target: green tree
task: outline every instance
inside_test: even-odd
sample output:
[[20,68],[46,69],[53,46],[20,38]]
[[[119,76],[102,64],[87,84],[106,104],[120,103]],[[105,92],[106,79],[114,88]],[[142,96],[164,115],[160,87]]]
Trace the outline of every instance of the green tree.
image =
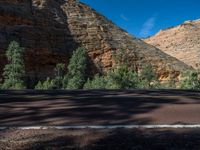
[[87,54],[85,49],[83,48],[78,48],[78,49],[74,51],[69,63],[68,68],[68,76],[67,74],[68,79],[67,87],[69,89],[79,89],[83,88],[83,86],[85,82],[86,73],[87,59]]
[[20,46],[17,42],[13,41],[9,44],[9,46],[6,52],[6,56],[8,61],[8,64],[6,64],[4,69],[3,76],[4,82],[3,80],[2,88],[5,89],[24,89],[25,87],[24,76],[25,78],[25,67],[23,57],[24,48],[20,47]]

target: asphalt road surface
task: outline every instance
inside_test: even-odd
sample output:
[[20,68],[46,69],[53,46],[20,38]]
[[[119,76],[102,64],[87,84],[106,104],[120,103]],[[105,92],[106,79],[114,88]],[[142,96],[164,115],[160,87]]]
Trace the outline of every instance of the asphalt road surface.
[[84,125],[158,125],[163,125],[168,124],[172,125],[177,124],[200,124],[200,92],[196,91],[166,90],[127,90],[103,91],[105,90],[83,91],[78,91],[0,91],[0,127],[33,126],[51,126]]

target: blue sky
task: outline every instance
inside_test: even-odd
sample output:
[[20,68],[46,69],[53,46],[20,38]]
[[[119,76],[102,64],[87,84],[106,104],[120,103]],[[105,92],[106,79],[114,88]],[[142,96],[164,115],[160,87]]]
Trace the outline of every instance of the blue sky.
[[140,37],[147,37],[152,35],[159,31],[160,29],[164,29],[170,27],[180,24],[187,20],[194,20],[200,18],[200,0],[79,0],[87,4],[105,16],[111,20],[116,24],[131,34]]

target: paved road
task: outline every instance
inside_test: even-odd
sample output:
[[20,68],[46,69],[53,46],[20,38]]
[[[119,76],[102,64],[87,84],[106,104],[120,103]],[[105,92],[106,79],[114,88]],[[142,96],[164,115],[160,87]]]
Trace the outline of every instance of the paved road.
[[0,126],[31,126],[74,125],[130,125],[167,124],[200,124],[200,92],[173,90],[161,90],[153,91],[131,90],[129,91],[42,91],[0,91]]

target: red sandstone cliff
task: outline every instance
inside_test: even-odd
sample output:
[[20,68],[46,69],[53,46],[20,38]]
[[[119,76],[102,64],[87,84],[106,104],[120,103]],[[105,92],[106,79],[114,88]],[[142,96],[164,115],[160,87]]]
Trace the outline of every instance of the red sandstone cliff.
[[92,72],[96,72],[98,70],[102,70],[104,71],[113,66],[114,62],[112,54],[117,50],[124,49],[129,53],[130,65],[135,65],[139,67],[145,64],[152,64],[156,69],[161,79],[167,79],[170,77],[177,78],[181,71],[189,68],[186,64],[166,54],[157,48],[146,43],[141,40],[131,36],[126,32],[115,25],[109,20],[92,9],[88,6],[75,0],[0,0],[0,71],[1,73],[6,62],[5,55],[5,51],[10,41],[15,40],[19,42],[26,50],[25,57],[26,71],[30,81],[40,79],[53,74],[53,69],[57,63],[67,63],[72,51],[79,46],[82,45],[86,48],[90,57],[90,67]]

